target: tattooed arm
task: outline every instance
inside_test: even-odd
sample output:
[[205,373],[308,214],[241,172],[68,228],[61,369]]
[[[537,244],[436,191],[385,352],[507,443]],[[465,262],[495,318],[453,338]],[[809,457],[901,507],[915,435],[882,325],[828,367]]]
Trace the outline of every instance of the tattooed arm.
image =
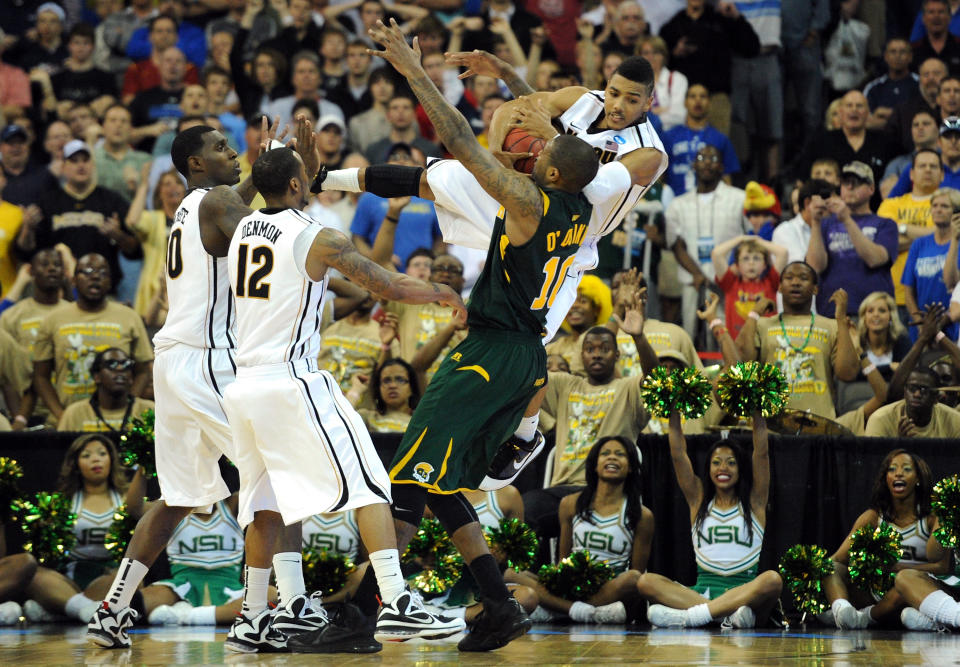
[[371,260],[363,256],[344,234],[331,228],[325,228],[316,235],[308,253],[305,267],[308,275],[315,280],[320,280],[328,267],[337,269],[357,285],[388,300],[413,304],[436,303],[454,308],[454,319],[465,320],[465,307],[459,296],[448,286],[424,281],[385,269]]
[[201,240],[207,252],[216,257],[222,257],[226,256],[232,236],[240,220],[253,212],[246,205],[237,190],[225,185],[215,187],[205,194],[200,203],[198,214],[200,226]]
[[532,94],[536,91],[524,80],[518,75],[513,66],[487,51],[475,50],[471,52],[462,52],[450,53],[446,55],[446,63],[449,65],[469,68],[457,78],[464,79],[474,75],[488,76],[500,79],[504,82],[515,97]]
[[407,45],[395,22],[391,20],[390,28],[380,22],[370,33],[373,39],[385,47],[385,51],[376,53],[392,64],[407,80],[434,126],[440,140],[447,148],[472,174],[485,191],[503,205],[507,212],[507,234],[513,244],[522,244],[534,235],[543,213],[543,194],[529,177],[502,166],[488,151],[481,147],[464,117],[447,102],[422,68],[419,48],[415,39],[413,50]]

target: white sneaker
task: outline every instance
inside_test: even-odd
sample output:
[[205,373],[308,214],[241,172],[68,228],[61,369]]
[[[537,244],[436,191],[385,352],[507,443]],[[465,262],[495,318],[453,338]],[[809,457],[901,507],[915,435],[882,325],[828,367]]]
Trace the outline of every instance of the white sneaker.
[[568,612],[570,618],[578,623],[593,623],[595,618],[596,607],[584,602],[574,602]]
[[722,627],[730,627],[738,629],[752,628],[755,627],[756,621],[755,615],[752,609],[745,605],[740,607],[732,614],[726,617],[722,623]]
[[13,601],[8,601],[0,604],[0,626],[8,626],[17,624],[23,615],[23,610],[19,604]]
[[328,616],[322,605],[321,592],[314,592],[310,597],[305,594],[298,595],[276,609],[272,623],[273,628],[280,631],[288,638],[303,633],[321,629],[329,623]]
[[687,615],[685,610],[675,609],[659,604],[653,604],[648,609],[647,616],[650,623],[656,627],[685,627]]
[[148,616],[148,624],[156,626],[170,626],[185,625],[182,616],[174,606],[166,605],[160,605],[153,610]]
[[622,624],[626,622],[627,618],[627,613],[623,602],[618,601],[610,604],[595,607],[594,622],[600,624]]
[[939,630],[938,624],[932,619],[913,607],[907,607],[902,610],[900,617],[902,624],[906,629],[914,631],[935,631]]
[[549,623],[559,617],[556,613],[551,611],[540,605],[529,615],[530,620],[535,623]]
[[48,611],[44,607],[34,600],[26,600],[23,605],[23,614],[29,621],[38,623],[41,622],[55,622],[65,617],[63,617]]
[[432,614],[425,610],[422,599],[418,593],[406,589],[391,602],[383,604],[378,614],[374,638],[379,642],[392,641],[397,642],[419,637],[425,639],[440,639],[463,631],[466,627],[465,620]]
[[835,615],[836,624],[839,629],[863,629],[867,627],[869,622],[869,613],[862,612],[851,605],[847,606],[843,606]]
[[272,627],[273,611],[268,608],[263,610],[255,616],[249,618],[241,613],[237,615],[236,619],[228,632],[228,636],[224,644],[225,648],[236,653],[257,653],[280,652],[286,651],[286,637],[280,632]]

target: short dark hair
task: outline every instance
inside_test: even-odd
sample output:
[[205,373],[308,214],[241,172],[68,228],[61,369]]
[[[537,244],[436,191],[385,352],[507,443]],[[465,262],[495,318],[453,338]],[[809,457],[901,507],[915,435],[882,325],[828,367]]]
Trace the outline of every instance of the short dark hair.
[[560,135],[554,139],[554,149],[550,154],[551,165],[559,169],[563,182],[573,191],[580,192],[596,175],[599,168],[599,162],[594,148],[581,139],[572,135]]
[[641,56],[636,55],[625,58],[616,69],[614,73],[619,75],[629,80],[643,85],[647,87],[648,91],[652,91],[655,83],[653,70],[649,62]]
[[368,81],[368,87],[373,84],[381,80],[385,80],[395,86],[396,84],[396,79],[392,69],[388,66],[382,66],[371,71]]
[[255,187],[264,197],[283,195],[287,190],[290,179],[297,176],[301,168],[301,164],[293,150],[286,147],[269,150],[258,157],[252,168],[251,176]]
[[189,158],[195,156],[201,152],[204,145],[204,136],[209,132],[217,131],[208,125],[199,125],[178,133],[174,139],[171,150],[172,161],[177,171],[188,179],[190,175],[188,163]]
[[910,374],[916,373],[928,377],[932,382],[932,386],[936,388],[940,387],[940,378],[932,368],[928,366],[916,365],[910,372]]
[[604,326],[595,326],[584,332],[583,341],[589,335],[606,336],[610,337],[615,347],[617,345],[616,338],[616,334],[610,329]]
[[95,42],[95,33],[94,29],[90,24],[83,22],[77,24],[68,32],[66,41],[69,42],[74,37],[80,37],[85,38],[92,42]]
[[318,102],[314,99],[306,98],[296,100],[291,111],[291,118],[296,118],[296,112],[300,109],[305,109],[311,113],[314,119],[319,120],[320,114]]
[[814,285],[818,285],[819,281],[819,276],[816,270],[809,264],[804,260],[797,260],[795,261],[789,262],[785,265],[780,273],[781,277],[786,271],[788,267],[795,265],[801,265],[808,269],[813,277],[813,281]]
[[148,33],[152,31],[157,22],[163,20],[168,20],[173,22],[175,30],[178,30],[179,25],[175,17],[174,17],[169,14],[159,14],[149,19],[147,23],[148,29]]
[[111,111],[115,109],[121,109],[125,111],[132,119],[132,114],[127,106],[121,103],[117,102],[117,103],[112,104],[104,110],[101,120],[105,119],[106,115]]
[[914,113],[910,120],[911,125],[918,115],[926,115],[933,119],[935,124],[939,124],[939,120],[933,112],[928,109],[920,109]]
[[[183,131],[183,127],[188,123],[193,122],[198,122],[198,121],[202,123],[206,121],[206,116],[199,114],[193,114],[189,115],[181,116],[177,121],[177,132]],[[215,130],[217,128],[210,128]]]
[[209,77],[213,75],[218,75],[226,77],[231,83],[233,80],[230,71],[218,65],[209,65],[202,70],[200,82],[202,86],[206,86]]
[[955,75],[949,74],[943,78],[938,85],[938,95],[944,84],[948,81],[952,81],[956,83],[960,83],[960,76]]
[[798,195],[798,203],[801,210],[803,209],[807,200],[818,195],[822,197],[830,195],[826,193],[832,193],[836,192],[836,186],[822,179],[809,179],[801,185]]
[[[287,72],[289,65],[287,58],[282,52],[274,48],[260,45],[254,53],[254,60],[261,55],[265,55],[270,58],[276,73],[277,81],[282,83],[286,78]],[[253,73],[250,77],[253,78]]]
[[914,167],[916,164],[917,157],[922,154],[927,153],[932,154],[937,160],[938,164],[940,164],[941,157],[939,152],[931,148],[921,148],[916,151],[913,157],[911,163],[911,167]]
[[428,257],[431,261],[435,259],[435,255],[433,251],[429,248],[423,247],[418,247],[412,252],[408,255],[407,260],[407,264],[411,260],[417,257],[421,256]]

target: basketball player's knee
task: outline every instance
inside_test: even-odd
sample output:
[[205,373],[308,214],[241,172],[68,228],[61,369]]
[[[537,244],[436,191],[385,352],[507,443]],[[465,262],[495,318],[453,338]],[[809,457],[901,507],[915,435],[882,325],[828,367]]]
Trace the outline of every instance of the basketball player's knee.
[[466,525],[478,521],[477,513],[472,506],[461,493],[449,495],[434,494],[430,496],[429,502],[431,510],[451,537],[461,528]]

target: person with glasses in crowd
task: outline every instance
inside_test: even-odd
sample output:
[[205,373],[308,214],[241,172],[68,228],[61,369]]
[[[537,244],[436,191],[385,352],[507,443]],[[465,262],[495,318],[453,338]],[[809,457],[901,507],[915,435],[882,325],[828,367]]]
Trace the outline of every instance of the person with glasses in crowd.
[[153,402],[139,398],[131,393],[133,378],[133,370],[136,364],[123,349],[111,347],[97,353],[89,369],[97,389],[89,399],[71,404],[64,411],[56,427],[60,431],[106,432],[119,434],[131,429],[133,419],[141,415],[144,411],[153,407]]
[[372,393],[374,409],[359,408],[358,412],[370,433],[404,433],[414,409],[419,401],[421,392],[416,373],[409,363],[398,358],[389,359],[378,366],[369,380],[360,375],[354,375],[352,388],[346,395],[354,407],[358,407],[364,400],[363,394],[369,389]]
[[867,422],[865,436],[895,438],[954,438],[960,431],[960,413],[939,402],[939,378],[931,369],[919,366],[911,371],[903,388],[903,399],[884,406],[876,411]]

